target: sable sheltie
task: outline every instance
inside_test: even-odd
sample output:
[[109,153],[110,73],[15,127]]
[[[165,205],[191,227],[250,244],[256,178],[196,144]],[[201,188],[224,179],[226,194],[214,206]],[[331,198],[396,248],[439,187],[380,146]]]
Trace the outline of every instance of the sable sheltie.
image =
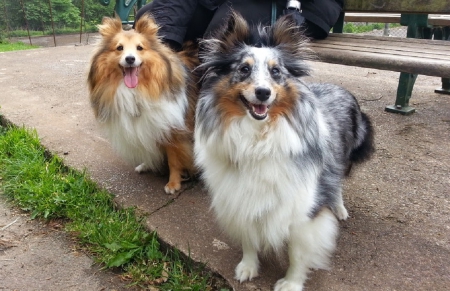
[[193,44],[184,47],[183,51],[177,54],[161,42],[157,35],[158,27],[150,16],[143,16],[136,22],[134,30],[124,31],[119,18],[104,18],[99,28],[102,40],[97,51],[93,56],[88,77],[91,104],[96,118],[105,132],[114,149],[139,172],[148,170],[161,171],[168,165],[170,176],[165,188],[166,193],[171,194],[180,189],[182,178],[195,172],[193,161],[193,137],[195,106],[198,92],[195,77],[190,73],[198,63],[197,47]]
[[368,116],[362,113],[354,96],[340,87],[329,84],[308,84],[300,78],[310,73],[306,62],[312,55],[307,46],[307,41],[290,16],[284,16],[271,27],[250,27],[240,15],[234,13],[226,25],[212,37],[201,42],[200,67],[204,72],[196,113],[195,140],[194,150],[196,163],[202,170],[202,177],[212,197],[212,206],[219,222],[232,238],[242,244],[243,257],[235,270],[235,278],[240,281],[250,280],[258,275],[258,252],[269,250],[279,251],[287,244],[290,265],[284,278],[275,283],[274,291],[301,290],[310,268],[327,268],[330,257],[335,248],[338,231],[337,219],[346,219],[348,215],[342,199],[342,180],[353,162],[361,162],[369,158],[373,150],[372,128]]

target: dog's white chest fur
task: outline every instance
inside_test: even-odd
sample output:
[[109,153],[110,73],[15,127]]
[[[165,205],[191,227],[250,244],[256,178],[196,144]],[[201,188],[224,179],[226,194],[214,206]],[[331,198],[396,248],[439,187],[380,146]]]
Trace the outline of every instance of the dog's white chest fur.
[[226,228],[231,236],[239,241],[246,241],[258,249],[264,249],[271,248],[278,249],[283,246],[289,235],[289,228],[293,220],[299,222],[308,220],[308,213],[314,203],[314,197],[310,194],[315,192],[316,176],[313,171],[301,171],[292,157],[302,152],[304,147],[303,142],[283,118],[270,128],[263,123],[245,118],[243,122],[233,122],[223,134],[218,130],[208,137],[196,130],[196,143],[195,147],[197,162],[204,170],[204,177],[212,196],[212,205],[218,217],[218,221]]
[[131,164],[135,166],[144,163],[148,169],[155,171],[160,170],[164,160],[164,155],[160,145],[166,142],[170,138],[170,134],[173,129],[185,129],[184,118],[187,106],[187,98],[184,91],[180,91],[179,96],[172,97],[160,96],[152,100],[144,96],[140,96],[141,93],[135,89],[129,89],[123,83],[118,86],[110,114],[110,118],[105,122],[102,125],[114,149]]

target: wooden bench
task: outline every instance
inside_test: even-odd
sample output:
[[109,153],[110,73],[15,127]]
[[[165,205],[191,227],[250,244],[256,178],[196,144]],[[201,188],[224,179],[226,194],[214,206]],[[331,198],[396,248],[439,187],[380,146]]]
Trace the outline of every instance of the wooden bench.
[[[386,111],[408,115],[416,111],[409,104],[414,84],[418,74],[440,77],[442,78],[442,88],[435,92],[450,94],[450,40],[450,20],[450,0],[411,0],[407,1],[393,0],[389,1],[377,0],[346,0],[343,12],[329,37],[324,40],[316,40],[312,42],[312,48],[317,54],[320,61],[338,64],[402,72],[400,74],[395,104],[386,107]],[[358,22],[370,22],[393,23],[399,21],[401,25],[407,26],[407,38],[346,34],[342,34],[344,19],[358,20]],[[345,16],[349,13],[366,13],[365,18],[352,14]],[[434,36],[434,40],[430,39]]]

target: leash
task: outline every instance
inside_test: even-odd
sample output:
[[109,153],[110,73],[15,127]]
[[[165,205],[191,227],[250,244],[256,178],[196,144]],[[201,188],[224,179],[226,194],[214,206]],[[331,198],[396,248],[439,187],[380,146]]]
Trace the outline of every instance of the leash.
[[275,23],[277,18],[277,4],[275,0],[273,1],[272,2],[272,8],[271,23],[272,27]]
[[[286,6],[286,10],[284,10],[284,13],[299,12],[301,12],[301,4],[299,0],[287,0]],[[277,1],[273,0],[272,3],[272,11],[271,23],[272,27],[275,23],[277,18]]]

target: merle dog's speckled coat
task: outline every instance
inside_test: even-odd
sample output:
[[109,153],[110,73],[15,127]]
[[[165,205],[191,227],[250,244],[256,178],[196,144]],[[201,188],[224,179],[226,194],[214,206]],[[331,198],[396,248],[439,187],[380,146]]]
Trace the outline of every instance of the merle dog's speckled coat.
[[354,162],[361,162],[369,158],[373,150],[372,128],[368,117],[362,113],[354,96],[344,89],[330,84],[307,84],[300,79],[310,72],[305,62],[311,55],[305,39],[289,16],[279,19],[274,26],[251,28],[240,15],[233,14],[227,25],[212,38],[203,42],[202,64],[199,69],[204,70],[203,82],[196,113],[195,142],[196,164],[203,169],[203,178],[212,196],[212,206],[220,223],[230,236],[242,244],[243,258],[236,268],[236,279],[242,281],[249,280],[258,275],[258,252],[270,249],[280,250],[284,245],[288,244],[290,265],[285,277],[276,283],[275,291],[302,290],[309,268],[326,268],[329,257],[333,251],[338,230],[336,218],[346,219],[348,215],[342,200],[342,180]]

